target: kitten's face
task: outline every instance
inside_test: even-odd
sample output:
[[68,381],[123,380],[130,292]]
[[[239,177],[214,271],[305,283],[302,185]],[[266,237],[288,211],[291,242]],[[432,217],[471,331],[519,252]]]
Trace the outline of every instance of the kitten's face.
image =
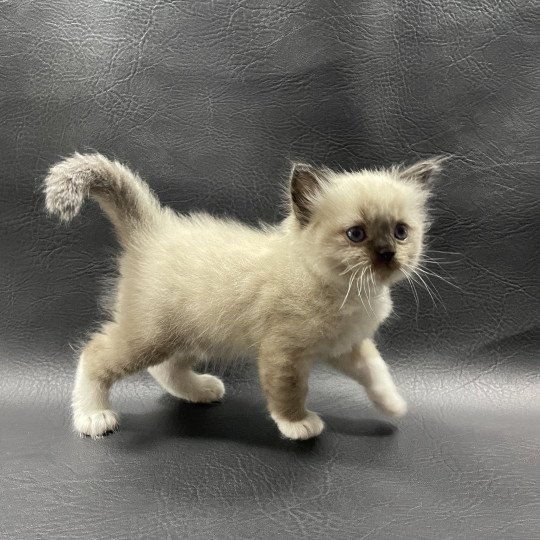
[[427,216],[425,207],[429,192],[427,185],[432,177],[439,169],[440,159],[420,163],[404,170],[394,169],[383,171],[351,173],[336,173],[297,166],[291,185],[293,208],[300,225],[302,238],[309,246],[308,254],[319,269],[330,275],[349,283],[352,275],[358,282],[358,287],[367,287],[377,284],[391,285],[408,275],[418,264],[421,255]]

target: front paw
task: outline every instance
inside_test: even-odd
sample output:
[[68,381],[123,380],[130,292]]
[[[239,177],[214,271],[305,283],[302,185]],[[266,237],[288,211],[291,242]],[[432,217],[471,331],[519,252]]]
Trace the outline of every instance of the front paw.
[[87,436],[96,439],[100,438],[107,434],[117,430],[118,428],[118,415],[112,410],[105,409],[102,410],[87,412],[76,410],[73,417],[74,429],[82,437]]
[[395,389],[388,390],[388,389],[378,389],[369,391],[369,397],[378,409],[391,416],[397,418],[404,416],[407,411],[407,405],[405,401]]
[[323,430],[325,426],[321,418],[315,413],[311,411],[307,411],[306,417],[298,421],[290,421],[272,414],[270,415],[276,423],[281,433],[287,438],[294,440],[306,440],[318,436]]

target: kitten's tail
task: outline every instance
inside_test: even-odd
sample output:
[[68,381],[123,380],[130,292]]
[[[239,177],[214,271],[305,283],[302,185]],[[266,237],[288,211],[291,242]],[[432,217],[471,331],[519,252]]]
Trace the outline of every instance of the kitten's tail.
[[112,161],[99,154],[76,154],[54,165],[45,179],[43,186],[46,207],[49,212],[56,215],[63,221],[68,222],[79,213],[85,198],[89,196],[96,200],[114,225],[121,243],[127,242],[132,231],[142,225],[151,223],[160,213],[160,203],[146,183],[128,168],[116,161]]

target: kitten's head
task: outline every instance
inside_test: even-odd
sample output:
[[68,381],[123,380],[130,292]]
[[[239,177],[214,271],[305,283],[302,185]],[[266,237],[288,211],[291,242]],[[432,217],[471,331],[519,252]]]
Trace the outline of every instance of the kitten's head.
[[339,173],[302,164],[294,165],[290,184],[292,208],[298,234],[306,256],[318,270],[330,276],[348,281],[353,272],[365,282],[389,285],[405,277],[418,265],[422,253],[424,234],[428,225],[426,206],[432,180],[440,170],[443,158],[435,158],[417,163],[407,168],[395,167],[385,170]]

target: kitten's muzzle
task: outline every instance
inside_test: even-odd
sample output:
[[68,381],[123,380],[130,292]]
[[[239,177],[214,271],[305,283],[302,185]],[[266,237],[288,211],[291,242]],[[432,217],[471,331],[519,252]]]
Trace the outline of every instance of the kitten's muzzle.
[[395,257],[396,253],[390,246],[386,246],[375,250],[372,254],[372,266],[378,276],[383,282],[390,278],[401,266]]

